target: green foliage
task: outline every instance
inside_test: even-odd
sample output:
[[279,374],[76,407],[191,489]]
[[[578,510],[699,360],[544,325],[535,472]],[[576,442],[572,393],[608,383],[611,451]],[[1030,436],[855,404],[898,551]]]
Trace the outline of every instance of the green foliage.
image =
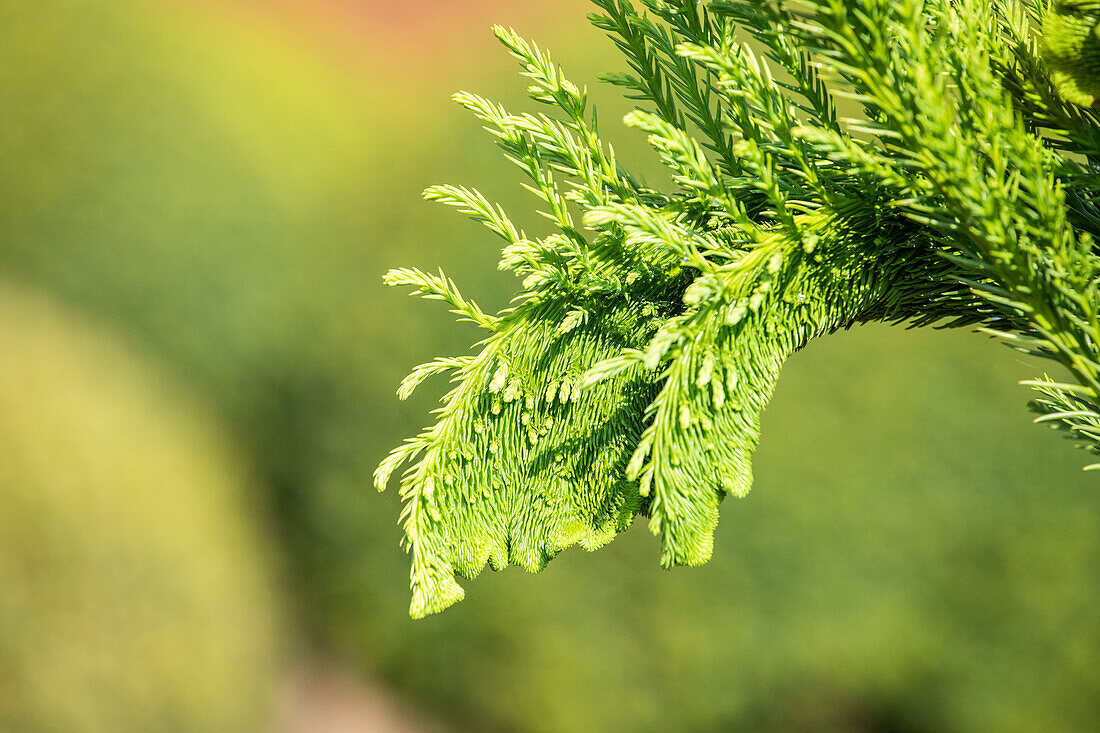
[[1043,17],[1043,37],[1042,44],[1045,58],[1051,70],[1051,76],[1066,99],[1083,104],[1091,104],[1100,93],[1100,16],[1100,3],[1095,0],[1055,0]]
[[268,729],[277,680],[277,625],[269,549],[259,540],[254,507],[244,500],[248,484],[240,458],[227,451],[210,418],[179,396],[178,386],[158,377],[99,328],[6,283],[0,289],[0,485],[0,730],[32,733],[150,731],[201,733]]
[[[598,547],[643,513],[660,539],[662,565],[698,565],[710,559],[720,500],[747,493],[763,410],[786,358],[816,337],[869,320],[947,326],[979,325],[1021,351],[1058,362],[1076,383],[1035,379],[1040,415],[1100,452],[1100,383],[1096,234],[1095,116],[1059,94],[1052,70],[1068,52],[1047,38],[1048,65],[1031,30],[1038,7],[1015,0],[942,2],[911,0],[810,0],[793,7],[767,0],[696,2],[597,0],[593,23],[612,36],[634,73],[608,77],[647,107],[627,115],[626,124],[645,133],[676,187],[660,192],[625,170],[602,139],[585,90],[568,81],[547,53],[502,27],[495,34],[521,63],[531,98],[554,111],[514,114],[472,93],[455,97],[479,118],[524,175],[556,232],[531,239],[476,191],[453,187],[430,188],[427,197],[456,206],[506,240],[500,267],[524,278],[512,306],[491,317],[462,296],[449,279],[406,270],[391,271],[386,282],[412,285],[490,331],[475,355],[421,366],[402,387],[402,395],[432,373],[451,372],[455,387],[444,399],[438,422],[396,450],[375,472],[379,489],[408,461],[401,483],[407,541],[413,556],[411,613],[417,617],[441,610],[464,595],[453,574],[475,577],[487,562],[496,570],[511,562],[535,571],[566,546]],[[860,119],[838,117],[839,97],[861,105]],[[1091,61],[1073,50],[1077,70],[1088,73]]]
[[[1091,620],[1100,599],[1096,492],[1063,443],[1018,419],[1016,381],[1032,374],[988,340],[964,334],[869,326],[818,340],[792,358],[765,415],[753,497],[722,517],[712,562],[688,572],[653,573],[654,545],[642,522],[599,553],[563,553],[543,574],[484,575],[466,603],[419,623],[406,619],[408,559],[397,550],[397,492],[371,497],[362,488],[396,435],[411,434],[434,400],[434,382],[397,404],[392,391],[410,365],[439,354],[462,354],[473,330],[452,327],[441,303],[426,307],[369,275],[402,264],[434,275],[438,264],[493,316],[510,294],[511,277],[493,270],[495,235],[415,199],[432,179],[475,182],[529,234],[544,231],[489,142],[465,139],[476,126],[461,108],[426,102],[420,76],[396,76],[381,90],[325,69],[294,43],[225,21],[223,5],[127,0],[6,0],[0,41],[14,62],[0,68],[5,164],[0,165],[0,255],[4,272],[46,290],[140,344],[222,413],[282,521],[279,537],[309,636],[458,731],[747,730],[1080,731],[1098,719],[1100,630]],[[555,5],[561,19],[536,31],[583,77],[617,66],[613,46],[577,29],[584,19]],[[617,124],[616,88],[598,84],[588,91],[617,154],[657,185],[642,136]],[[447,67],[512,110],[522,107],[522,85],[507,82],[503,63]],[[1091,110],[1048,104],[1041,94],[1027,104],[1065,129]],[[1078,132],[1056,142],[1079,154],[1097,139]]]

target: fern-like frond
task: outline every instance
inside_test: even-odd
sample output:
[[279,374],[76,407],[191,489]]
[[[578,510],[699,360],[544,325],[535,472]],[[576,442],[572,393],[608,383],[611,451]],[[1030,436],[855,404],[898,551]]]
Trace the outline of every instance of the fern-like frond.
[[[539,113],[513,113],[472,93],[455,95],[493,134],[506,157],[520,168],[555,231],[534,239],[517,230],[501,209],[470,188],[435,186],[425,196],[455,207],[505,240],[500,266],[524,277],[512,307],[491,317],[462,295],[448,278],[405,269],[390,271],[387,283],[410,286],[491,332],[472,357],[437,359],[414,369],[398,389],[402,399],[434,373],[453,375],[435,423],[383,460],[374,478],[380,489],[402,467],[403,520],[412,561],[413,616],[439,611],[464,595],[454,578],[513,563],[535,571],[566,546],[600,547],[642,514],[660,539],[663,565],[696,565],[709,559],[721,500],[749,492],[761,417],[785,360],[812,339],[866,321],[902,322],[912,326],[976,326],[1017,350],[1062,364],[1072,381],[1032,380],[1038,421],[1062,428],[1094,452],[1100,452],[1100,264],[1092,237],[1100,231],[1100,118],[1067,95],[1058,75],[1094,68],[1081,30],[1096,28],[1091,0],[1062,0],[1047,7],[1031,0],[714,0],[594,0],[593,24],[611,36],[631,70],[608,78],[641,104],[625,121],[644,134],[674,184],[668,192],[645,188],[602,141],[586,89],[570,82],[548,53],[505,27],[493,32],[520,64]],[[837,100],[858,101],[863,117],[839,118]],[[1057,26],[1073,37],[1050,38]],[[1033,37],[1041,22],[1048,37]]]

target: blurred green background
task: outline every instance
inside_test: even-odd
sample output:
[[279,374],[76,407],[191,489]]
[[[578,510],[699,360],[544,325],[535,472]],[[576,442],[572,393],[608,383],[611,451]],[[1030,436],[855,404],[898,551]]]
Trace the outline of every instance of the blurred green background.
[[397,492],[375,495],[369,474],[389,449],[424,425],[443,385],[432,383],[406,404],[393,391],[411,366],[435,355],[463,353],[477,334],[438,308],[382,287],[380,275],[392,266],[442,267],[486,307],[506,304],[514,283],[495,269],[497,244],[484,230],[418,198],[423,187],[442,182],[477,185],[532,232],[542,228],[517,178],[476,123],[447,99],[464,87],[522,108],[524,83],[487,31],[490,21],[508,23],[552,49],[575,81],[591,83],[605,129],[623,159],[653,170],[644,142],[614,123],[629,107],[594,76],[623,66],[609,42],[586,24],[584,0],[528,3],[353,0],[0,0],[0,404],[0,732],[187,731],[823,731],[1082,731],[1100,726],[1099,495],[1072,446],[1029,422],[1018,381],[1037,369],[975,334],[867,327],[818,341],[790,362],[766,417],[751,496],[724,504],[714,561],[703,569],[660,571],[655,540],[640,525],[597,554],[569,550],[536,577],[515,569],[468,583],[468,600],[440,616],[414,623],[407,618],[408,558],[399,549]]

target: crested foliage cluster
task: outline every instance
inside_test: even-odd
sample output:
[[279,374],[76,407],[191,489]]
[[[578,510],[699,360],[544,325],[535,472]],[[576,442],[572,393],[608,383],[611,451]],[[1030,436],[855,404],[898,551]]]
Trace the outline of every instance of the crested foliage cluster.
[[[1096,85],[1099,3],[1070,0],[1051,6],[1039,0],[596,0],[591,22],[618,44],[630,71],[605,76],[638,103],[625,122],[645,135],[674,185],[661,191],[632,174],[602,139],[584,88],[569,81],[547,52],[505,28],[494,32],[520,64],[538,113],[514,113],[472,93],[455,95],[485,126],[524,175],[553,231],[537,238],[517,229],[503,210],[469,187],[433,186],[425,197],[456,207],[504,240],[500,268],[514,272],[522,283],[509,309],[487,314],[443,274],[393,269],[385,280],[447,303],[455,314],[485,331],[472,354],[433,360],[414,369],[398,389],[402,399],[432,375],[447,374],[455,386],[443,399],[436,423],[395,450],[375,472],[379,490],[400,469],[407,543],[412,555],[413,617],[438,612],[464,596],[454,577],[517,564],[535,572],[566,546],[601,547],[642,514],[660,540],[661,565],[698,565],[709,560],[721,500],[749,492],[762,412],[785,360],[813,338],[868,321],[979,329],[1026,353],[1049,359],[1060,377],[1031,380],[1038,419],[1065,430],[1089,450],[1100,453],[1100,334],[1097,237],[1100,232],[1100,117],[1091,104]],[[862,110],[854,119],[837,114],[839,101]]]

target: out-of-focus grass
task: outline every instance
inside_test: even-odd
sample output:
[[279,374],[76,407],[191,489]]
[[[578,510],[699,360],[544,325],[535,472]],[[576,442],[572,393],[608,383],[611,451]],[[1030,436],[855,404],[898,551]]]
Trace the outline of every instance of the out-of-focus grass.
[[255,508],[245,501],[249,482],[234,449],[216,441],[209,418],[172,384],[156,377],[104,331],[4,283],[0,285],[0,619],[0,730],[24,733],[116,733],[120,731],[170,731],[208,733],[265,729],[270,722],[277,668],[277,623],[270,543],[259,535]]
[[[398,549],[396,492],[374,497],[368,475],[385,451],[426,423],[437,383],[403,406],[392,392],[409,367],[434,355],[464,352],[476,332],[454,324],[441,308],[380,287],[380,275],[391,265],[444,266],[470,296],[503,306],[511,283],[494,269],[497,242],[477,226],[417,201],[420,189],[437,182],[477,184],[533,233],[545,231],[518,179],[474,122],[443,99],[451,87],[469,87],[522,109],[522,79],[485,31],[459,41],[486,48],[485,56],[418,41],[405,60],[387,41],[384,60],[340,68],[289,32],[220,7],[99,0],[0,1],[0,48],[19,62],[0,67],[0,269],[118,325],[221,411],[262,479],[295,590],[294,606],[312,640],[380,674],[403,693],[464,730],[979,730],[1076,730],[1094,721],[1100,683],[1093,668],[1100,646],[1089,612],[1097,603],[1096,494],[1071,447],[1029,424],[1015,379],[1027,375],[1008,352],[971,335],[870,328],[826,338],[793,361],[767,414],[752,496],[724,504],[715,560],[706,568],[665,573],[656,568],[656,544],[640,526],[595,555],[567,551],[537,578],[515,570],[470,582],[468,600],[442,616],[414,624],[407,619],[407,559]],[[539,36],[579,83],[623,64],[570,4],[557,21],[519,30]],[[612,133],[623,161],[651,160],[637,135]],[[622,102],[600,108],[603,127],[614,132]]]

